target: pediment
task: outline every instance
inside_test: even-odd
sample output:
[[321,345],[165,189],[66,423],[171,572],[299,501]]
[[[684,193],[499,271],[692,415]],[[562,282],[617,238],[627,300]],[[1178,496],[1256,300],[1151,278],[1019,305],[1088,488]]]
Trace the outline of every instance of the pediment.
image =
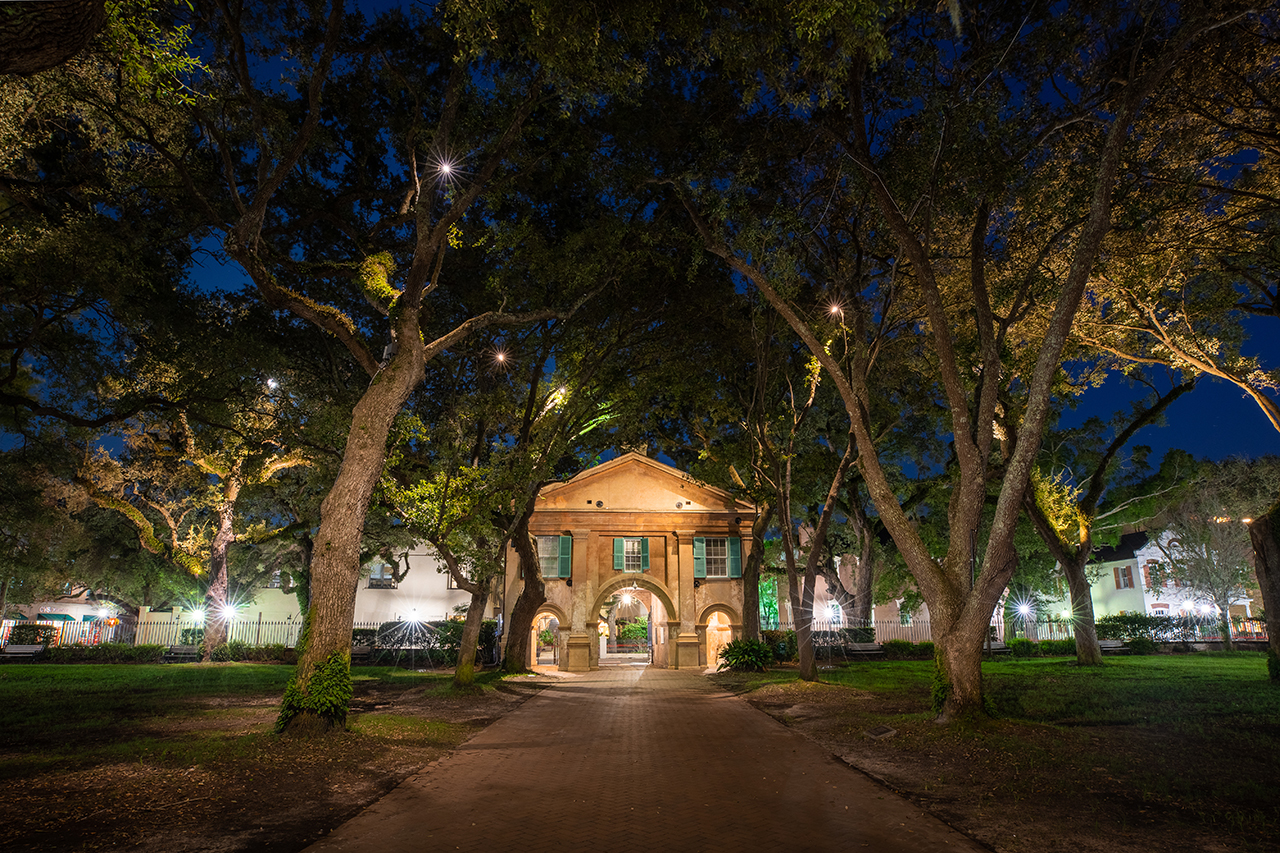
[[539,509],[604,510],[639,512],[716,511],[750,512],[750,504],[737,500],[728,492],[698,482],[683,472],[633,451],[582,472],[569,481],[545,487],[539,495]]

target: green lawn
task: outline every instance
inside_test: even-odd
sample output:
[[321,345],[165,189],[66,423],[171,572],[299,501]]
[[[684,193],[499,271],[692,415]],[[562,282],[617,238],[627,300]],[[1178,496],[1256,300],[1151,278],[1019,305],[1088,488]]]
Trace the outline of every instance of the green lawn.
[[[293,666],[240,663],[211,666],[187,665],[61,665],[29,664],[0,666],[0,751],[9,755],[0,761],[0,778],[12,778],[53,769],[65,770],[112,761],[145,759],[171,763],[199,764],[215,755],[228,759],[235,751],[253,750],[257,739],[270,736],[264,730],[229,739],[225,730],[235,716],[248,714],[244,708],[219,708],[216,699],[233,699],[237,705],[256,699],[266,708],[276,704],[294,670]],[[449,683],[451,675],[435,673],[419,673],[391,667],[360,667],[352,673],[357,681],[376,680],[414,688],[437,689]],[[210,717],[210,734],[192,733],[176,738],[164,733],[170,722]],[[391,724],[379,722],[380,732]]]

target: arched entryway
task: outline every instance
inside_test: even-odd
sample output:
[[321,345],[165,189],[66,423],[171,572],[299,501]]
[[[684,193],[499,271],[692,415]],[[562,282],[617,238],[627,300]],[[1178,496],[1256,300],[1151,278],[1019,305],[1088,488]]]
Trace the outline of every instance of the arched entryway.
[[[669,658],[668,647],[678,632],[678,617],[676,608],[666,587],[648,576],[639,574],[627,574],[612,579],[600,588],[591,613],[595,619],[589,630],[600,639],[592,650],[593,666],[612,663],[624,665],[653,665],[665,667]],[[630,620],[634,620],[637,614],[644,614],[644,639],[643,650],[636,648],[637,643],[625,644],[631,647],[623,649],[614,644],[618,651],[610,652],[609,612],[614,614],[615,627],[620,616],[630,614]]]
[[551,604],[545,604],[539,609],[532,622],[530,644],[530,665],[558,666],[564,655],[564,647],[569,631],[569,620],[560,608]]
[[712,670],[719,666],[719,652],[728,643],[742,636],[742,625],[737,612],[729,606],[722,604],[713,604],[705,609],[700,615],[697,625],[699,640],[701,662]]

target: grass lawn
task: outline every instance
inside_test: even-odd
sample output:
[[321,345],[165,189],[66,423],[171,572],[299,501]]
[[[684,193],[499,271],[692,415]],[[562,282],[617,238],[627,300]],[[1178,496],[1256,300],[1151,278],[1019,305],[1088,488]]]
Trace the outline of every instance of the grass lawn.
[[0,850],[19,851],[114,849],[144,850],[203,849],[232,850],[295,849],[346,819],[422,766],[444,754],[537,689],[504,683],[494,672],[477,675],[478,689],[459,694],[449,688],[453,673],[417,672],[387,667],[358,667],[353,671],[355,694],[347,732],[317,741],[280,737],[272,732],[280,698],[294,667],[285,665],[232,663],[149,665],[10,665],[0,667]]
[[[984,681],[993,719],[968,728],[936,726],[929,708],[933,661],[864,661],[820,672],[822,685],[803,685],[791,671],[716,677],[783,722],[795,726],[869,772],[910,793],[950,820],[1000,850],[1217,850],[1212,839],[1231,840],[1227,850],[1280,850],[1280,688],[1268,683],[1264,655],[1256,652],[1114,657],[1098,668],[1081,668],[1067,658],[1018,659],[984,662]],[[864,732],[885,725],[898,733],[885,741],[872,741]]]

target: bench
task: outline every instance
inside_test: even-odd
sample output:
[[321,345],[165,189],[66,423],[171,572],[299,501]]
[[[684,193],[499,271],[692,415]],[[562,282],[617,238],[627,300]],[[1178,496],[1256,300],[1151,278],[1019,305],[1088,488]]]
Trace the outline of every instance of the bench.
[[350,654],[351,664],[362,663],[368,663],[373,651],[373,645],[352,645]]
[[0,660],[10,661],[23,660],[33,660],[43,654],[45,650],[45,646],[40,644],[11,644],[4,647],[0,652]]
[[866,643],[845,643],[842,647],[847,656],[881,656],[885,653],[880,643],[872,642]]
[[200,658],[198,645],[175,645],[170,647],[164,653],[162,657],[162,662],[166,663],[183,662],[195,662]]
[[1100,639],[1098,642],[1100,650],[1103,654],[1129,654],[1130,650],[1125,645],[1124,640],[1110,639]]
[[996,641],[983,645],[983,654],[1006,654],[1010,652],[1009,648],[1003,641]]

